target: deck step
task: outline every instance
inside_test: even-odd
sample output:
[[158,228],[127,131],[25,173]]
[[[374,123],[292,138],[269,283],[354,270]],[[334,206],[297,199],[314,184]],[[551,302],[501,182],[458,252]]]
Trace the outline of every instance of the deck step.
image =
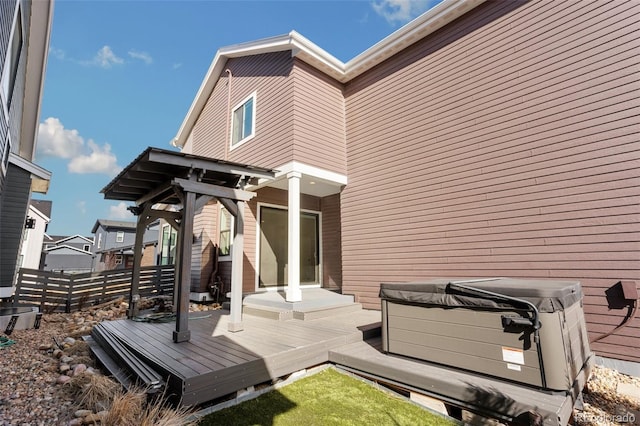
[[293,318],[303,320],[314,320],[320,318],[332,317],[332,316],[356,312],[362,310],[362,305],[359,303],[351,303],[343,305],[331,306],[311,309],[297,310],[293,311]]
[[289,320],[293,318],[293,311],[285,308],[280,308],[268,306],[249,304],[245,304],[243,307],[243,314],[249,315],[257,317],[281,321]]
[[[139,358],[116,337],[99,324],[94,327],[91,335],[97,344],[112,360],[109,364],[116,371],[120,370],[122,375],[122,366],[138,381],[147,389],[147,393],[156,393],[164,387],[164,382],[162,376],[158,373],[145,362]],[[117,377],[115,372],[110,369],[108,365],[105,365],[113,375]]]

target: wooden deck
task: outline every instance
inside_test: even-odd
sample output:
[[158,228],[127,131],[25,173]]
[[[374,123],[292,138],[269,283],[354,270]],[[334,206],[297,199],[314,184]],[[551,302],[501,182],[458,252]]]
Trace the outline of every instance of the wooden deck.
[[[227,332],[228,311],[199,312],[190,314],[189,327],[192,336],[189,342],[174,343],[171,336],[176,322],[158,323],[138,322],[130,320],[120,320],[100,323],[94,330],[94,337],[100,335],[125,347],[127,351],[159,373],[167,383],[169,393],[187,405],[199,405],[248,387],[272,380],[328,361],[330,350],[379,334],[380,312],[363,310],[330,317],[304,321],[296,319],[281,321],[244,315],[244,331],[233,333]],[[121,366],[126,361],[120,360],[115,362]]]

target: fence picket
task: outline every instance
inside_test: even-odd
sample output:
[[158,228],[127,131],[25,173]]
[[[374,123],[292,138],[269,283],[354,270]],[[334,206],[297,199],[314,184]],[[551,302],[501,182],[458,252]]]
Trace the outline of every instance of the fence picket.
[[[48,312],[61,311],[70,312],[107,301],[122,296],[128,296],[131,283],[132,269],[124,269],[78,274],[59,273],[21,268],[18,275],[18,280],[13,298],[13,305],[23,304],[40,306],[41,312]],[[167,294],[173,294],[173,285],[175,277],[175,269],[173,265],[141,267],[140,290],[140,295],[144,297]]]

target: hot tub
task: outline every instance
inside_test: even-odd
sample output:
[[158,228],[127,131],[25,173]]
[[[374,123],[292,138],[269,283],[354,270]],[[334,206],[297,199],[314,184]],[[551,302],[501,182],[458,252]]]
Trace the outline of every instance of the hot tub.
[[583,387],[593,363],[593,356],[589,347],[582,305],[582,294],[580,282],[496,278],[492,279],[462,280],[437,279],[422,282],[381,284],[383,350],[388,353],[410,357],[512,381],[550,391],[565,391],[577,396]]

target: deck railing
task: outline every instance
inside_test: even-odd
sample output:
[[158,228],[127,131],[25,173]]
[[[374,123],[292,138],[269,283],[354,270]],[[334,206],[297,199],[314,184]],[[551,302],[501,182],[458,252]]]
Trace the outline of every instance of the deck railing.
[[[131,285],[132,269],[123,269],[86,273],[73,274],[21,268],[19,272],[13,300],[14,305],[24,305],[39,306],[41,312],[49,313],[56,312],[73,312],[97,304],[109,301],[121,296],[128,297]],[[140,273],[139,294],[144,297],[159,295],[172,295],[174,282],[175,270],[174,265],[142,267]]]

